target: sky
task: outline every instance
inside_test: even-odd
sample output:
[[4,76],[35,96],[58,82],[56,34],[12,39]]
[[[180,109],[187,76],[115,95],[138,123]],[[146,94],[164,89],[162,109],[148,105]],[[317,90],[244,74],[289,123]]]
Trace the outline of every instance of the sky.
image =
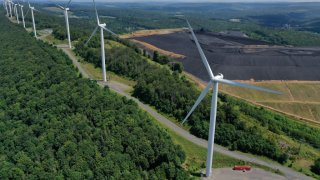
[[[96,1],[103,2],[171,2],[175,3],[178,2],[197,2],[195,3],[202,2],[256,2],[254,3],[261,2],[320,2],[320,0],[98,0]],[[86,2],[91,0],[73,0],[75,1],[82,2]]]

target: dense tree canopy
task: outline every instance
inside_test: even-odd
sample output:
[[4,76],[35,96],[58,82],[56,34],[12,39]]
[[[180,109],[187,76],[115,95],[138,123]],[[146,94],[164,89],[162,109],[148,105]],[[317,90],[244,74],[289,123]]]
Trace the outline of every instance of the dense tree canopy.
[[171,139],[165,132],[155,125],[147,114],[140,111],[134,102],[120,97],[113,93],[108,88],[102,89],[94,82],[78,77],[70,59],[60,51],[53,47],[29,36],[22,27],[12,24],[1,15],[0,22],[0,114],[0,179],[140,179],[184,179],[189,178],[180,166],[185,161],[185,155],[179,146],[174,145]]

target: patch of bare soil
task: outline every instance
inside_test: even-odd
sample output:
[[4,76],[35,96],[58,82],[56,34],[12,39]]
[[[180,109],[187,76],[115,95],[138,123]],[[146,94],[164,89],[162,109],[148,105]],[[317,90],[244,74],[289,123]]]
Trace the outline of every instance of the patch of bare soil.
[[134,32],[127,34],[121,36],[121,38],[126,38],[126,39],[130,38],[143,37],[154,35],[160,35],[169,34],[177,32],[180,32],[184,30],[182,29],[178,28],[180,29],[165,29],[149,30],[142,30]]
[[168,51],[162,50],[164,49],[157,48],[157,47],[152,45],[145,42],[140,41],[132,39],[131,41],[135,43],[137,43],[143,46],[145,47],[143,48],[145,48],[152,51],[156,51],[163,55],[167,56],[171,58],[185,58],[185,56],[180,54],[178,54]]

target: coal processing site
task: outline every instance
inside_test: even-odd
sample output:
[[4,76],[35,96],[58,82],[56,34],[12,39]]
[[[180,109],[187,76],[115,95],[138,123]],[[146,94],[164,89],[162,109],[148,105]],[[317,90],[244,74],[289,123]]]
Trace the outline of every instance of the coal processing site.
[[[276,46],[271,45],[265,42],[255,40],[244,37],[239,37],[206,32],[196,32],[199,41],[215,74],[222,73],[225,78],[232,80],[295,80],[316,81],[320,81],[320,48],[307,48]],[[136,37],[133,39],[150,44],[164,50],[184,55],[186,58],[176,59],[184,64],[185,71],[203,80],[207,81],[209,78],[206,72],[190,33],[186,32],[177,32],[169,34],[155,35],[141,37]]]

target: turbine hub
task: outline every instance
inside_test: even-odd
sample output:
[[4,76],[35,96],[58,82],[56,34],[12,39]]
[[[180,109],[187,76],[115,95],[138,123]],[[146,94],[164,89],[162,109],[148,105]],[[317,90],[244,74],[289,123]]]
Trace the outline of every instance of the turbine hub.
[[105,28],[106,26],[106,24],[104,23],[100,24],[99,25],[99,26]]
[[222,73],[217,74],[219,75],[214,76],[214,79],[223,79],[224,77]]
[[67,11],[71,10],[69,8],[65,8],[66,12]]

